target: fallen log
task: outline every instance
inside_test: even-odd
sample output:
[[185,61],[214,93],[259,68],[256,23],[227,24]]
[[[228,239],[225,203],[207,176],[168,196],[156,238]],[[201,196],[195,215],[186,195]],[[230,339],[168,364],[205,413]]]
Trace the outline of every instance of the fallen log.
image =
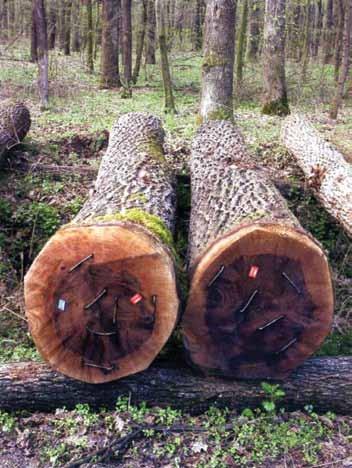
[[15,103],[10,101],[6,101],[1,104],[0,113],[0,163],[1,163],[6,152],[21,142],[27,134],[30,128],[31,122],[29,110],[27,108],[23,103]]
[[192,201],[188,255],[191,278],[191,287],[187,307],[182,320],[184,343],[190,363],[206,373],[238,378],[284,378],[319,348],[331,328],[334,303],[332,281],[326,256],[316,241],[304,231],[280,194],[261,170],[257,168],[247,153],[242,136],[231,122],[215,121],[202,126],[194,140],[190,164]]
[[305,117],[301,115],[293,115],[285,119],[282,131],[282,139],[287,148],[292,152],[296,159],[298,164],[303,171],[310,187],[312,188],[317,197],[330,214],[339,222],[351,237],[352,235],[352,165],[345,160],[342,154],[337,151],[333,146],[324,140]]
[[146,369],[156,357],[174,329],[178,316],[178,307],[172,239],[175,211],[174,179],[165,159],[162,146],[164,135],[160,120],[143,113],[132,113],[121,117],[113,129],[107,151],[103,158],[93,193],[71,224],[63,227],[49,241],[34,262],[25,278],[25,291],[26,313],[33,338],[41,355],[55,369],[71,377],[93,383],[109,381]]
[[[73,409],[77,403],[88,403],[92,408],[107,407],[114,407],[119,397],[129,397],[133,406],[145,401],[148,405],[164,407],[171,406],[195,413],[205,411],[210,405],[241,409],[259,407],[266,397],[259,382],[250,381],[231,381],[219,378],[197,376],[182,363],[159,362],[152,365],[148,370],[122,379],[118,381],[97,385],[89,384],[68,378],[50,369],[47,365],[39,363],[16,363],[0,365],[0,409],[9,411],[22,410],[51,411],[64,406],[68,409]],[[352,357],[336,357],[332,358],[315,358],[307,361],[279,386],[286,392],[279,405],[291,410],[302,409],[307,405],[313,405],[315,411],[320,412],[331,411],[345,415],[352,414]]]

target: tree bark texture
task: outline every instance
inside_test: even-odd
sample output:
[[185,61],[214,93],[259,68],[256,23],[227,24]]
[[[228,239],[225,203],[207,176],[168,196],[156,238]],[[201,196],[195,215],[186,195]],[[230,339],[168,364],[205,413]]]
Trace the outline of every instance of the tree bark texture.
[[257,168],[247,153],[242,136],[232,122],[214,122],[202,126],[193,143],[190,165],[192,194],[189,245],[189,263],[191,275],[191,285],[188,302],[182,321],[184,344],[191,362],[204,373],[240,378],[283,378],[317,350],[331,329],[334,302],[331,278],[327,260],[319,245],[305,232],[287,206],[286,202],[261,170]]
[[333,12],[334,4],[334,0],[327,0],[325,18],[324,22],[323,45],[323,60],[325,64],[329,63],[331,60],[333,55],[332,52],[332,46],[334,42],[333,40],[334,36],[334,17]]
[[48,32],[48,46],[50,50],[54,49],[56,44],[57,24],[57,10],[58,6],[56,1],[52,0],[50,3],[48,27],[49,31]]
[[6,151],[20,143],[26,137],[31,125],[31,120],[29,111],[25,105],[21,103],[14,103],[10,101],[6,101],[1,104],[0,113],[0,164],[5,156]]
[[133,83],[136,84],[138,80],[142,61],[143,52],[145,45],[145,39],[147,23],[147,0],[143,0],[141,3],[141,19],[140,23],[138,27],[136,46],[136,56],[132,79]]
[[[175,407],[195,414],[203,412],[211,406],[235,408],[239,410],[260,407],[262,402],[266,397],[259,382],[230,381],[212,377],[205,378],[197,376],[181,364],[168,362],[155,364],[147,370],[136,375],[130,376],[119,381],[98,385],[91,385],[68,378],[49,369],[45,364],[33,363],[15,363],[0,365],[0,408],[7,411],[25,410],[34,411],[51,411],[61,407],[72,409],[79,403],[87,403],[93,408],[105,407],[114,408],[119,397],[129,397],[133,406],[145,402],[150,406]],[[315,358],[308,361],[299,368],[284,382],[280,384],[285,393],[283,398],[277,404],[290,410],[302,410],[307,405],[313,405],[315,411],[323,413],[329,411],[345,415],[352,414],[352,357],[338,357],[334,358]]]
[[164,91],[164,109],[166,113],[173,113],[176,111],[173,93],[171,75],[168,57],[167,45],[166,36],[165,13],[165,8],[162,0],[156,0],[155,7],[156,13],[157,31],[161,62],[161,67]]
[[247,49],[247,60],[254,61],[257,57],[259,50],[261,26],[261,16],[262,12],[261,7],[261,0],[250,0],[249,5],[250,5],[249,16],[249,29]]
[[244,0],[242,10],[241,20],[240,27],[238,35],[238,39],[236,59],[236,83],[238,89],[242,86],[243,76],[244,60],[246,49],[247,30],[248,16],[248,0]]
[[206,9],[204,40],[204,56],[202,68],[202,92],[200,110],[200,115],[203,121],[214,120],[229,119],[233,119],[233,85],[235,34],[235,2],[232,0],[207,0]]
[[317,197],[327,210],[342,226],[351,237],[352,235],[352,167],[335,148],[324,140],[305,117],[300,115],[294,115],[285,121],[282,132],[282,139],[287,148],[292,152],[295,157],[298,164],[303,171],[309,184],[314,191]]
[[342,49],[343,36],[344,26],[344,0],[336,0],[336,6],[335,10],[336,12],[335,16],[336,30],[335,38],[334,57],[334,69],[335,81],[338,82],[339,72],[341,63]]
[[87,60],[88,70],[92,73],[94,70],[93,44],[93,17],[92,4],[92,0],[87,0],[86,2],[87,14]]
[[119,53],[118,48],[116,26],[117,22],[116,18],[119,14],[115,0],[104,0],[102,6],[102,40],[101,63],[101,86],[104,88],[113,88],[120,85],[120,81],[116,61]]
[[155,41],[156,43],[155,37],[156,25],[155,4],[155,0],[147,0],[147,25],[146,48],[146,64],[151,65],[156,64],[155,49]]
[[263,59],[264,97],[264,103],[262,111],[264,114],[275,115],[286,115],[290,113],[288,104],[285,71],[285,36],[286,14],[286,0],[266,0],[265,13],[264,36]]
[[173,176],[168,166],[162,149],[164,134],[159,120],[147,114],[133,113],[122,116],[112,130],[108,149],[102,161],[93,194],[71,224],[62,228],[47,244],[32,265],[25,279],[26,311],[32,335],[39,351],[52,367],[69,376],[92,383],[107,382],[143,370],[153,361],[171,334],[178,318],[178,304],[172,247],[172,235],[175,213],[175,197]]

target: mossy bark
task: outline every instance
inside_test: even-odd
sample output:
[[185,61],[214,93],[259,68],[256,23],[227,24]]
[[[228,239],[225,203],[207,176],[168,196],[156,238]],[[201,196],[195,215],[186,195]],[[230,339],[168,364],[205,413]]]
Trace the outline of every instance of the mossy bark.
[[2,163],[7,151],[21,142],[27,134],[31,125],[31,120],[29,111],[25,105],[21,103],[16,103],[9,100],[2,103],[0,110],[0,164]]

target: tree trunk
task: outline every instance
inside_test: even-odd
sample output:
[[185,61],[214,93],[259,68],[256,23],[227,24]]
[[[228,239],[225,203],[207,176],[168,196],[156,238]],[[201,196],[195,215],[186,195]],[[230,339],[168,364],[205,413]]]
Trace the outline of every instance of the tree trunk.
[[335,38],[334,66],[334,71],[335,81],[337,82],[339,77],[339,73],[341,61],[342,44],[343,40],[344,22],[344,4],[343,0],[337,0],[336,2],[337,12],[335,22],[336,20],[337,28]]
[[250,0],[249,30],[247,49],[247,59],[250,61],[255,61],[259,52],[260,34],[261,7],[261,0]]
[[49,17],[48,28],[49,26],[48,37],[48,46],[50,50],[54,49],[55,47],[56,42],[57,24],[57,5],[56,1],[51,1],[50,4]]
[[240,28],[238,36],[238,41],[236,59],[236,83],[237,89],[240,89],[242,85],[243,77],[244,60],[246,44],[247,33],[248,13],[248,0],[244,0],[243,3],[242,13],[241,20]]
[[235,7],[236,3],[232,0],[207,0],[204,39],[204,56],[202,68],[202,93],[200,111],[200,116],[204,121],[222,119],[233,119],[233,82],[234,60],[235,34]]
[[65,16],[65,20],[64,24],[65,30],[64,35],[65,33],[64,46],[64,53],[66,56],[70,55],[71,51],[71,22],[72,4],[72,0],[66,0],[65,3],[65,11],[64,9]]
[[329,64],[333,56],[332,52],[332,48],[334,35],[333,25],[334,27],[334,17],[333,12],[334,4],[334,0],[327,0],[326,11],[324,26],[324,32],[323,39],[324,43],[323,48],[323,60],[324,64]]
[[327,259],[318,244],[305,232],[287,206],[286,202],[267,178],[264,172],[259,170],[248,155],[241,135],[231,122],[209,122],[201,127],[193,144],[190,164],[192,193],[189,244],[189,265],[191,273],[191,287],[187,306],[182,323],[185,348],[192,363],[204,372],[239,378],[283,378],[317,350],[330,331],[333,311],[333,291]]
[[38,51],[36,26],[35,13],[36,15],[35,6],[35,1],[33,1],[32,4],[32,11],[31,32],[31,47],[30,52],[31,62],[35,64],[38,60]]
[[310,0],[307,0],[305,7],[305,14],[304,31],[304,35],[302,55],[302,63],[301,80],[303,83],[306,79],[307,70],[309,61],[310,53],[311,28],[312,17],[311,10],[311,5]]
[[330,118],[337,119],[339,109],[341,105],[344,95],[346,82],[348,78],[350,66],[351,57],[351,41],[352,19],[352,3],[348,0],[347,0],[345,4],[344,27],[343,37],[342,56],[342,63],[340,68],[339,77],[338,83],[333,101],[331,106],[330,113]]
[[124,71],[124,84],[126,88],[129,88],[132,80],[132,5],[131,0],[121,0],[122,27],[122,38],[123,36],[122,44],[122,48]]
[[155,51],[155,33],[156,27],[155,4],[155,0],[147,0],[147,25],[146,48],[146,65],[152,65],[156,64]]
[[44,0],[33,0],[35,28],[37,39],[38,61],[38,87],[42,109],[48,108],[49,94],[48,67],[49,66],[48,53],[48,48],[47,25],[45,6]]
[[104,88],[112,88],[120,86],[121,84],[116,62],[118,55],[117,33],[116,28],[117,19],[120,11],[116,7],[116,0],[103,0],[102,9],[102,41],[101,64],[101,86]]
[[322,139],[318,132],[314,129],[307,119],[299,115],[295,115],[286,120],[283,128],[282,137],[284,143],[293,154],[320,202],[324,205],[327,210],[344,228],[349,235],[352,236],[352,167],[336,149]]
[[285,116],[290,113],[287,96],[285,70],[285,31],[286,17],[285,19],[286,0],[266,0],[265,17],[263,59],[264,85],[264,103],[262,111],[264,114]]
[[195,48],[196,50],[200,50],[202,49],[203,39],[203,24],[204,20],[205,2],[204,0],[196,0],[195,22]]
[[[109,384],[96,386],[70,379],[51,370],[45,364],[33,363],[0,364],[0,408],[6,411],[26,410],[31,411],[53,411],[58,408],[74,409],[78,403],[88,404],[95,409],[103,407],[114,408],[119,397],[129,397],[131,404],[136,405],[146,402],[149,406],[174,407],[196,414],[206,411],[211,406],[235,408],[240,411],[245,408],[259,408],[266,396],[259,382],[231,381],[221,379],[200,377],[195,375],[181,364],[169,363],[157,363],[146,371]],[[337,357],[335,358],[315,358],[308,361],[280,385],[286,394],[278,404],[288,410],[303,410],[306,405],[313,405],[315,411],[321,413],[329,411],[339,414],[348,415],[352,414],[352,357]]]
[[318,0],[317,3],[316,13],[315,24],[314,47],[313,48],[313,56],[316,57],[319,55],[319,51],[321,43],[321,38],[323,26],[323,4],[322,0]]
[[135,85],[138,80],[142,60],[143,52],[145,44],[145,38],[147,23],[147,0],[142,0],[141,7],[142,11],[141,12],[141,19],[137,35],[136,57],[135,66],[133,71],[133,75],[132,80]]
[[164,4],[163,3],[164,0],[156,0],[155,6],[156,14],[157,30],[161,61],[161,68],[163,81],[164,91],[164,109],[166,113],[176,113],[174,98],[173,93],[171,76],[168,58],[167,45],[166,39],[165,16]]
[[80,13],[81,11],[80,6],[80,2],[79,0],[75,0],[73,3],[72,8],[72,51],[75,52],[80,52],[81,48],[81,43],[80,22]]
[[29,111],[25,105],[21,103],[14,103],[10,101],[6,101],[1,104],[0,113],[0,163],[3,162],[6,151],[20,143],[25,137],[30,129],[31,123],[30,115]]
[[92,0],[88,0],[86,1],[87,13],[87,61],[88,69],[90,73],[93,73],[94,69],[93,45],[93,17],[92,4]]
[[162,149],[164,134],[159,120],[144,113],[123,115],[113,129],[108,149],[102,161],[94,192],[71,224],[62,228],[48,243],[32,265],[25,279],[26,312],[33,338],[42,356],[55,369],[71,377],[92,383],[111,381],[145,369],[151,364],[172,333],[178,317],[178,305],[172,248],[172,234],[175,212],[175,196],[172,176]]

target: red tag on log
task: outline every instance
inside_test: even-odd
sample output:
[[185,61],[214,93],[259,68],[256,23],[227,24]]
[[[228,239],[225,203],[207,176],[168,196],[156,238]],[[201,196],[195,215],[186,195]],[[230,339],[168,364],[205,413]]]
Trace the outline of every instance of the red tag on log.
[[143,298],[141,294],[138,293],[136,294],[132,297],[130,299],[131,304],[135,305],[139,303]]
[[251,266],[249,273],[249,278],[254,279],[256,278],[259,271],[259,267],[257,266]]

